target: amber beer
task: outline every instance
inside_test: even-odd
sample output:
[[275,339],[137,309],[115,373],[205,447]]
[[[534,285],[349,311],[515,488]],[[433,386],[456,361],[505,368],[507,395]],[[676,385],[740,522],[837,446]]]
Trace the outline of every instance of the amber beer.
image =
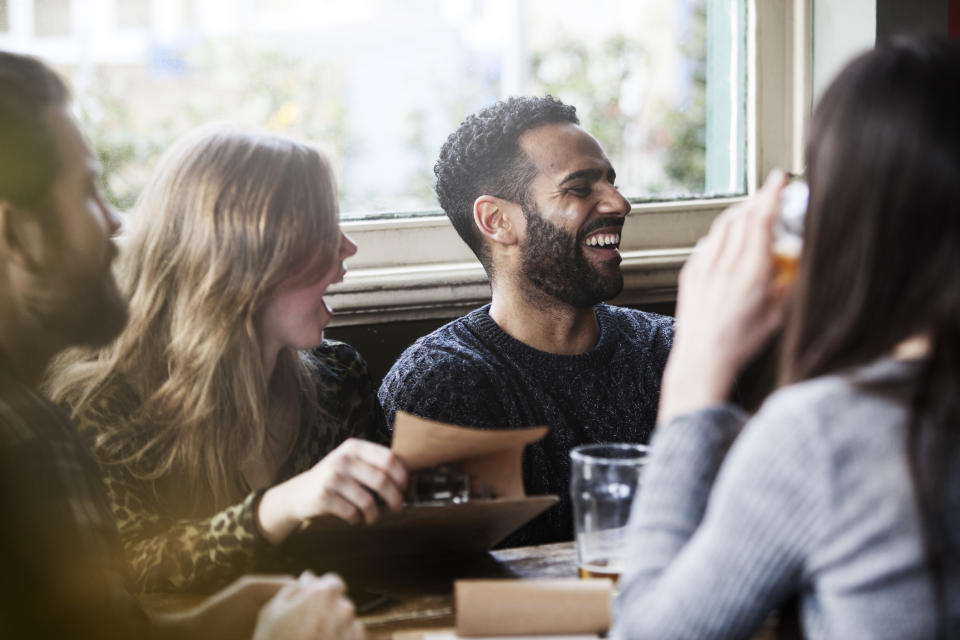
[[648,451],[647,446],[629,443],[604,443],[577,446],[571,452],[571,497],[573,506],[576,559],[579,578],[603,578],[617,584],[625,562],[625,550],[627,546],[629,516]]
[[790,284],[795,280],[797,273],[802,247],[803,226],[809,199],[809,189],[805,183],[798,179],[788,184],[782,191],[778,213],[774,229],[773,255],[775,270],[775,280],[778,285]]
[[601,559],[589,564],[578,566],[578,575],[580,579],[602,578],[612,580],[615,584],[619,580],[622,568],[616,560],[610,561]]
[[795,280],[798,268],[801,250],[801,241],[797,238],[787,236],[779,238],[773,247],[773,254],[775,274],[775,280],[777,284],[790,284]]

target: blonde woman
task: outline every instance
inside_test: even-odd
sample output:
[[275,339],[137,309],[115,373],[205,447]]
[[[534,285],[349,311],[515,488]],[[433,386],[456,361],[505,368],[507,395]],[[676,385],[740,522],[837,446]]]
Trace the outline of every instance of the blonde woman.
[[378,511],[375,495],[391,508],[400,508],[407,473],[383,444],[387,434],[363,359],[348,345],[323,340],[323,330],[333,314],[322,298],[327,287],[343,278],[345,261],[357,248],[339,229],[337,196],[330,168],[324,156],[309,146],[281,138],[218,128],[203,130],[179,142],[164,155],[137,205],[132,232],[118,261],[119,281],[130,302],[130,324],[113,344],[96,352],[72,352],[53,365],[47,388],[56,401],[67,406],[100,463],[138,590],[210,590],[268,561],[279,545],[304,519],[329,513],[351,522],[374,521]]

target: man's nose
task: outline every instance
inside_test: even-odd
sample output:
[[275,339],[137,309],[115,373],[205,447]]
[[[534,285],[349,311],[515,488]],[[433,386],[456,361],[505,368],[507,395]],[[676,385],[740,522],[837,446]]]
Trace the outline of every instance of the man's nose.
[[604,191],[598,208],[603,213],[610,215],[616,215],[625,216],[631,211],[631,204],[611,183],[603,187]]
[[109,238],[110,237],[117,236],[122,227],[123,222],[121,217],[113,207],[107,204],[103,204],[102,209],[107,228]]

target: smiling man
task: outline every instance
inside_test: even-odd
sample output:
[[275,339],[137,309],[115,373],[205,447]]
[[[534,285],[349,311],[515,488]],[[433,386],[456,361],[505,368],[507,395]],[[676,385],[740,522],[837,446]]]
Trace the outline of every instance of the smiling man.
[[672,318],[603,304],[623,289],[619,248],[622,226],[631,206],[615,187],[615,172],[599,143],[581,128],[574,108],[548,96],[512,98],[471,114],[445,142],[435,167],[438,200],[463,240],[472,248],[490,277],[492,302],[418,340],[402,354],[382,383],[379,396],[390,424],[397,409],[435,420],[490,429],[548,425],[552,429],[544,440],[527,447],[524,458],[524,481],[528,494],[556,493],[561,499],[560,506],[547,512],[509,538],[507,544],[531,544],[572,539],[572,518],[569,494],[569,451],[577,445],[613,441],[646,442],[655,423],[661,375],[672,340]]

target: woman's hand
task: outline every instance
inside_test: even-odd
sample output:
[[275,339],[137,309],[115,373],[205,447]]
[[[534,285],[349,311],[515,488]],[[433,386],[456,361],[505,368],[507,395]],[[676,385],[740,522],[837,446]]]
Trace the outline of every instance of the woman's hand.
[[286,586],[260,610],[253,640],[297,640],[301,639],[324,640],[362,640],[364,636],[363,624],[356,619],[354,606],[345,596],[343,583],[335,574],[327,574],[319,578],[306,571],[294,584]]
[[182,613],[155,616],[163,637],[192,638],[207,640],[237,640],[253,636],[254,640],[345,639],[361,640],[364,636],[363,625],[356,619],[354,605],[346,598],[343,581],[333,573],[318,578],[308,570],[299,577],[250,575],[242,577],[198,606]]
[[781,323],[786,301],[786,289],[775,283],[772,253],[772,228],[785,178],[783,171],[775,170],[770,174],[762,188],[754,197],[727,210],[715,220],[708,235],[701,239],[680,274],[675,337],[662,384],[658,423],[664,424],[677,415],[726,401],[738,372],[757,352]]
[[304,520],[323,515],[333,515],[351,523],[373,523],[378,515],[378,507],[374,495],[378,496],[394,511],[401,509],[407,480],[407,472],[397,457],[386,447],[363,440],[352,438],[345,441],[310,469],[267,491],[262,498],[258,510],[258,520],[262,533],[273,544],[281,542]]

